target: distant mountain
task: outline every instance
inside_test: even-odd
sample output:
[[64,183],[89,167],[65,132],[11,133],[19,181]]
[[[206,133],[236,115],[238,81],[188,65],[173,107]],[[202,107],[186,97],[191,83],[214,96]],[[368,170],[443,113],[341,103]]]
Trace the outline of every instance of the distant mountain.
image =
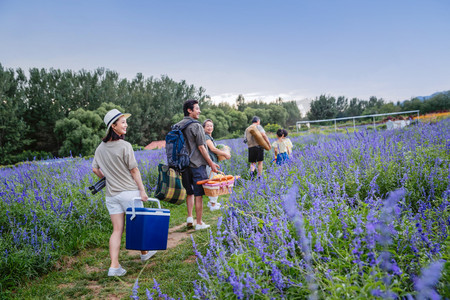
[[310,108],[310,104],[311,100],[309,99],[303,99],[301,100],[296,100],[296,103],[298,107],[302,117],[306,116],[306,115]]
[[433,95],[427,96],[418,96],[414,97],[414,99],[418,99],[422,101],[428,100],[429,99],[440,94],[449,93],[450,93],[450,89],[449,91],[438,92],[431,94]]

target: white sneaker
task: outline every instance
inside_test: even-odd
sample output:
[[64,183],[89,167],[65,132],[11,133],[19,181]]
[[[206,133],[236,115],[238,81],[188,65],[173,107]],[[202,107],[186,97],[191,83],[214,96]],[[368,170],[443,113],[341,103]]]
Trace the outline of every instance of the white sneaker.
[[188,217],[186,223],[187,223],[187,227],[190,228],[192,228],[194,223],[193,218],[194,217]]
[[[212,202],[208,202],[207,205],[207,207],[213,207],[212,204]],[[219,202],[215,202],[215,205],[219,205],[219,208],[221,204]]]
[[213,206],[210,206],[210,211],[213,211],[220,210],[221,205],[219,204],[221,203],[217,203]]
[[148,253],[143,255],[144,254],[139,255],[141,256],[141,261],[146,261],[156,254],[157,251],[148,251]]
[[196,224],[195,229],[196,230],[201,230],[206,229],[210,227],[211,226],[204,223],[200,224]]
[[124,269],[119,265],[119,268],[110,268],[109,267],[108,276],[121,276],[125,275],[127,271]]

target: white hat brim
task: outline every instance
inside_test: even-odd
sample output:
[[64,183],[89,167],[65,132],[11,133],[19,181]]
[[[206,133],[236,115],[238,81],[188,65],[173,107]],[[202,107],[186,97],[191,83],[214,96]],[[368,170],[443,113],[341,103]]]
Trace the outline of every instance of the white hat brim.
[[123,114],[119,115],[116,117],[111,121],[110,120],[110,125],[107,127],[106,132],[107,134],[109,130],[109,129],[113,123],[117,121],[120,117],[124,116],[125,118],[126,119],[130,117],[132,115],[129,113],[121,113]]

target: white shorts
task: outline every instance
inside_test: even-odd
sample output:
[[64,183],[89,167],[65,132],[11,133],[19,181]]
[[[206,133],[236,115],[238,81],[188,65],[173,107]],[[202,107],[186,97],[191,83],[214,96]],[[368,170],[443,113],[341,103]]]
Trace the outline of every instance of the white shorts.
[[[125,191],[111,197],[106,196],[106,205],[110,215],[116,214],[125,213],[127,208],[132,206],[132,202],[134,197],[140,197],[140,193],[137,189],[136,191]],[[143,207],[143,202],[140,200],[136,200],[135,203],[135,207]]]

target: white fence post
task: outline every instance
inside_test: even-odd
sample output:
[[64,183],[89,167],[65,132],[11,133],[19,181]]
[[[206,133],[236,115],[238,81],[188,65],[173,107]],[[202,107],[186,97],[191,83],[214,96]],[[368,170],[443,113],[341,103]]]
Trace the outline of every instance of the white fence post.
[[369,115],[365,115],[349,117],[331,119],[317,120],[300,121],[296,122],[297,128],[297,132],[299,132],[299,126],[301,126],[301,124],[307,124],[314,123],[327,122],[334,121],[335,123],[335,132],[337,132],[337,121],[340,120],[346,120],[353,119],[353,124],[355,132],[356,130],[355,118],[368,118],[372,117],[373,118],[373,122],[374,130],[376,129],[375,117],[382,116],[394,115],[403,114],[408,114],[417,113],[418,119],[417,121],[419,122],[420,115],[420,111],[418,110],[414,110],[412,111],[406,111],[390,113],[377,114]]

